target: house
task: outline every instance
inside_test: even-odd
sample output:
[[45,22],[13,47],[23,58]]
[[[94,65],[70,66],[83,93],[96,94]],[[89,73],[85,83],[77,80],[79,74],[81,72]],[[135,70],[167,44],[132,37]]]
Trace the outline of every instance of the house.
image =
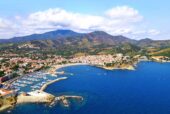
[[152,56],[152,59],[156,61],[163,62],[169,61],[169,57],[163,56]]
[[12,90],[2,89],[1,87],[0,92],[0,97],[3,98],[14,97],[16,93]]

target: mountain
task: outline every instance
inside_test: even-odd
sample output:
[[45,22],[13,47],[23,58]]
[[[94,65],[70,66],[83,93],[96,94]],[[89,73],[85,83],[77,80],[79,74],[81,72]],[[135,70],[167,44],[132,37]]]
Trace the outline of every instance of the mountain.
[[[127,43],[133,43],[136,41],[131,39],[130,39],[123,36],[113,36],[105,32],[101,31],[96,31],[94,32],[81,34],[79,33],[75,33],[72,35],[68,35],[66,31],[66,34],[61,34],[64,36],[57,36],[54,38],[50,38],[52,37],[45,39],[47,38],[44,38],[40,40],[32,40],[28,41],[35,45],[38,45],[39,47],[56,48],[63,48],[65,46],[70,47],[70,46],[74,47],[75,46],[81,48],[85,48],[96,47],[101,46],[99,47],[115,46]],[[62,32],[64,31],[59,31]]]
[[134,40],[121,35],[115,36],[113,36],[103,31],[96,31],[88,33],[79,33],[69,30],[57,30],[55,31],[48,32],[41,34],[35,34],[27,36],[11,38],[12,39],[1,39],[0,42],[0,50],[14,50],[20,52],[23,50],[23,54],[26,51],[24,50],[31,51],[29,50],[34,51],[38,50],[40,51],[44,51],[44,50],[49,52],[53,51],[55,53],[65,55],[70,55],[81,52],[82,53],[98,54],[101,53],[117,53],[121,52],[125,54],[129,54],[134,55],[140,52],[142,53],[153,52],[153,49],[150,48],[156,48],[156,50],[164,49],[170,47],[170,40],[152,40],[148,38],[143,39],[139,40]]
[[[120,44],[129,43],[137,45],[141,47],[146,47],[150,46],[157,47],[162,47],[170,46],[170,40],[152,40],[148,38],[143,39],[139,40],[134,40],[121,35],[117,36],[113,36],[105,32],[101,31],[96,31],[89,33],[79,33],[69,30],[54,30],[56,31],[52,31],[40,34],[34,34],[26,36],[19,37],[15,37],[10,39],[0,39],[0,43],[17,43],[33,41],[48,40],[68,40],[68,38],[69,38],[73,40],[79,40],[86,39],[91,42],[101,44],[99,43],[110,45],[116,45]],[[75,39],[72,39],[73,37]]]
[[17,43],[30,41],[37,40],[54,40],[58,38],[73,37],[80,35],[80,33],[77,33],[73,31],[69,30],[55,30],[57,31],[52,31],[41,34],[34,34],[26,36],[19,37],[15,37],[10,39],[0,39],[0,43]]
[[105,32],[101,31],[97,31],[89,33],[79,33],[69,30],[58,30],[54,31],[48,32],[41,34],[34,34],[26,36],[20,37],[16,37],[9,39],[0,39],[0,43],[17,43],[30,41],[43,40],[55,40],[59,39],[74,38],[86,38],[90,40],[102,42],[106,44],[110,44],[110,45],[119,43],[124,42],[129,42],[131,43],[135,41],[135,40],[130,39],[120,35],[121,36],[113,36]]
[[135,44],[141,47],[149,47],[162,48],[170,47],[170,40],[152,40],[148,38],[144,38],[146,39],[142,39],[140,40]]
[[41,34],[35,34],[27,36],[20,37],[16,37],[9,39],[0,39],[0,43],[2,44],[7,43],[19,43],[30,42],[34,42],[34,43],[39,41],[39,43],[40,43],[44,42],[48,40],[47,44],[45,45],[48,45],[48,42],[53,42],[53,46],[56,45],[60,46],[61,45],[67,44],[78,45],[82,46],[86,44],[89,46],[104,45],[117,45],[127,43],[135,43],[136,41],[120,35],[121,36],[113,36],[105,32],[101,31],[96,31],[89,33],[79,33],[69,30],[57,30],[55,31],[48,32]]

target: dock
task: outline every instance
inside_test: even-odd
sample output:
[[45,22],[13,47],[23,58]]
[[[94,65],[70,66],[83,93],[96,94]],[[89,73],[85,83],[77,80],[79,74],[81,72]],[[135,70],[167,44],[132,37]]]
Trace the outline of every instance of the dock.
[[48,86],[49,85],[58,81],[64,80],[68,78],[66,77],[60,77],[62,78],[58,78],[49,82],[45,84],[41,87],[40,91],[44,91]]

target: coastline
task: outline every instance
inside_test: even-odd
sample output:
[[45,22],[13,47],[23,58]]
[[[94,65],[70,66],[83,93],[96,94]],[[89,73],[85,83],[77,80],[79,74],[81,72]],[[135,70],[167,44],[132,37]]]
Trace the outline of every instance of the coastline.
[[[23,94],[18,95],[16,101],[16,106],[17,104],[28,103],[51,103],[55,100],[55,96],[46,92],[45,91],[45,90],[48,86],[49,85],[56,82],[67,79],[67,77],[62,77],[60,78],[56,78],[56,79],[46,83],[38,90],[37,91],[33,91],[29,92],[26,94],[25,95]],[[114,67],[106,67],[94,65],[89,64],[85,63],[70,63],[66,64],[58,65],[53,65],[48,71],[47,69],[47,73],[51,75],[64,74],[63,70],[62,72],[57,72],[58,69],[70,66],[83,65],[88,65],[97,67],[102,68],[108,70],[114,70],[118,69],[125,70],[135,70],[135,68],[133,66],[129,65],[118,68]],[[13,105],[4,105],[0,110],[2,111],[10,108],[11,107],[15,106]],[[69,97],[64,95],[63,96],[59,96],[57,97],[61,100],[65,100],[64,101],[66,100],[62,97],[64,96],[68,98],[70,97],[74,98],[74,96],[69,96]],[[78,98],[80,97],[79,95]],[[83,99],[82,96],[81,98]]]
[[85,63],[68,63],[70,64],[57,65],[51,66],[53,67],[49,69],[52,70],[56,69],[55,70],[55,71],[61,68],[67,67],[70,66],[83,65],[87,65],[101,68],[108,70],[135,70],[135,67],[132,65],[128,65],[122,66],[118,68],[119,67],[109,67],[103,66],[93,65]]
[[128,66],[124,67],[119,67],[121,68],[115,67],[100,67],[107,70],[133,70],[131,71],[135,70],[135,67],[133,66]]
[[22,94],[18,96],[17,97],[17,103],[16,104],[31,103],[48,103],[52,102],[55,98],[56,97],[51,94],[47,93],[46,92],[37,90],[38,91],[33,91],[26,94],[28,95],[24,95]]
[[11,108],[14,106],[12,105],[4,105],[0,108],[0,112]]
[[[46,92],[45,91],[46,87],[51,84],[59,81],[67,79],[67,77],[62,77],[60,78],[56,78],[56,79],[46,83],[42,86],[40,90],[36,91],[32,91],[28,93],[30,95],[18,95],[16,101],[16,103],[12,105],[8,105],[8,104],[3,105],[0,109],[0,111],[6,110],[10,108],[15,106],[15,104],[30,103],[49,103],[49,104],[53,102],[54,100],[55,102],[55,98],[58,98],[58,101],[65,102],[66,100],[66,98],[82,98],[83,100],[83,97],[79,96],[73,97],[75,96],[68,96],[64,95],[60,96],[57,97],[53,95]],[[117,69],[126,70],[135,70],[135,66],[131,65],[126,65],[119,68],[113,67],[105,67],[101,66],[93,65],[82,63],[68,63],[70,64],[56,65],[52,66],[52,70],[55,70],[56,73],[58,69],[70,66],[83,65],[87,65],[96,67],[108,70],[119,70]],[[37,92],[40,92],[40,94],[35,93]],[[66,104],[68,103],[64,103],[62,104]],[[154,60],[153,62],[155,62]],[[163,63],[165,63],[164,61]]]
[[83,65],[88,65],[90,64],[82,63],[69,63],[67,64],[58,65],[54,65],[48,70],[55,70],[55,71],[61,68],[67,67],[70,66]]

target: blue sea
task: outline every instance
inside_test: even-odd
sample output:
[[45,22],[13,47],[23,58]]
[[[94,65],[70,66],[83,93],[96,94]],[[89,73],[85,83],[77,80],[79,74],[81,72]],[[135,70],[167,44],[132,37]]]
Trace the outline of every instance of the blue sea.
[[[42,104],[25,104],[19,105],[12,109],[10,113],[15,114],[170,114],[170,63],[143,62],[142,62],[137,65],[137,69],[133,71],[125,70],[115,70],[111,71],[91,66],[83,65],[75,66],[71,66],[59,69],[58,71],[65,71],[67,74],[59,76],[67,76],[69,79],[57,82],[49,86],[45,91],[57,96],[66,94],[69,95],[80,95],[84,97],[84,103],[73,102],[72,100],[70,108],[64,108],[62,105],[58,104],[52,107]],[[74,73],[71,75],[68,73]],[[8,111],[3,113],[9,113]]]

